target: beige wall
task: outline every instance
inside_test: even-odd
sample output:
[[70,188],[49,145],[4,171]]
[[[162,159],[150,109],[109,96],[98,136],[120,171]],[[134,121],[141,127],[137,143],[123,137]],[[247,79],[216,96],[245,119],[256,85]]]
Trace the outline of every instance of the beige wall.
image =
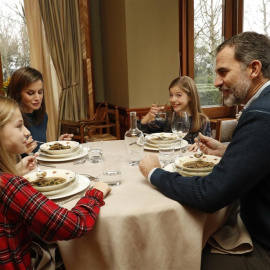
[[160,103],[165,103],[168,98],[168,85],[174,78],[178,76],[179,68],[179,61],[178,57],[179,45],[179,39],[178,0],[100,0],[100,13],[102,53],[104,93],[104,101],[121,106],[129,108],[148,107],[157,99]]

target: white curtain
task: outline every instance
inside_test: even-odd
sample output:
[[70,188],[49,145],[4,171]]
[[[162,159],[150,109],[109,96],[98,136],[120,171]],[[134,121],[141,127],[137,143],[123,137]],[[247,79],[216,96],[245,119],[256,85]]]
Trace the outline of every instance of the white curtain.
[[43,74],[45,94],[46,109],[49,117],[47,133],[47,141],[52,141],[57,140],[59,135],[57,131],[59,122],[59,99],[61,88],[58,80],[56,74],[54,67],[51,60],[50,54],[48,50],[43,24],[41,18],[39,3],[38,1],[28,0],[24,0],[25,13],[28,32],[29,39],[30,43],[30,51],[31,67],[32,67],[38,70]]

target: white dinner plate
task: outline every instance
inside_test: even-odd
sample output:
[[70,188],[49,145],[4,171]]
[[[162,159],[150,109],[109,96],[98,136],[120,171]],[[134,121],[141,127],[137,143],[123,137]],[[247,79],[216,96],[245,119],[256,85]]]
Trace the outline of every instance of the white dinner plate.
[[43,156],[50,158],[54,158],[55,159],[68,157],[74,155],[78,155],[78,153],[82,150],[79,148],[74,148],[73,151],[68,153],[55,155],[49,154],[46,152],[40,149],[39,149],[38,153]]
[[[75,151],[73,150],[79,146],[79,143],[75,141],[51,141],[53,142],[48,142],[41,145],[40,144],[40,149],[43,151],[47,152],[47,154],[56,155],[65,154]],[[52,150],[50,150],[50,147],[55,144],[59,144],[65,147],[69,147],[68,149]]]
[[47,196],[48,198],[53,200],[54,199],[59,199],[71,196],[83,191],[83,190],[87,189],[90,185],[90,181],[86,176],[80,175],[76,175],[78,176],[78,180],[76,185],[74,188],[67,190],[66,191],[55,194],[56,195]]
[[175,169],[174,164],[171,163],[171,164],[166,165],[163,169],[166,171],[173,172],[177,172]]
[[41,161],[56,162],[68,161],[84,157],[84,156],[88,155],[88,150],[85,148],[84,148],[80,150],[77,154],[62,158],[50,158],[46,156],[42,155],[37,156],[37,160]]
[[66,187],[67,184],[75,179],[76,175],[75,173],[69,170],[57,169],[51,169],[49,170],[44,170],[46,173],[46,177],[42,178],[39,178],[37,175],[37,171],[33,171],[24,176],[30,183],[40,179],[41,180],[45,180],[49,178],[61,178],[65,179],[65,181],[56,185],[44,186],[40,187],[36,186],[33,186],[35,189],[41,192],[48,191],[50,191],[63,188]]

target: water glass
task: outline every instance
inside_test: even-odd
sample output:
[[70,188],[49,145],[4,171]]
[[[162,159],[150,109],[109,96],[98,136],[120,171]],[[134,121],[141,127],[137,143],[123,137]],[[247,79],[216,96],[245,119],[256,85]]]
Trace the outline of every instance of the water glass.
[[103,158],[102,162],[103,180],[106,183],[111,186],[116,186],[121,184],[122,178],[122,172],[121,174],[122,168],[122,157],[119,155],[105,155]]
[[156,113],[156,119],[155,117],[156,121],[162,122],[165,122],[167,117],[167,113],[165,112],[160,111]]
[[165,140],[160,140],[158,141],[159,153],[159,158],[161,163],[165,166],[173,162],[174,158],[175,145],[177,140],[171,140],[163,141]]
[[91,138],[86,141],[86,142],[91,144],[90,145],[88,148],[88,153],[89,161],[93,163],[97,163],[101,162],[102,158],[102,154],[103,154],[102,150],[102,146],[103,142],[102,139],[96,138]]

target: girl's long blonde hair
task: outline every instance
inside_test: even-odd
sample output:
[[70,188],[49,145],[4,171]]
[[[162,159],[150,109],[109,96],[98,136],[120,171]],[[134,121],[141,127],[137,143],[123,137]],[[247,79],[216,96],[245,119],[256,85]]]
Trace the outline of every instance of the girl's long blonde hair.
[[7,97],[1,96],[0,97],[0,171],[9,173],[14,174],[18,174],[17,170],[16,169],[16,161],[19,157],[16,155],[7,153],[5,148],[4,148],[1,134],[4,127],[12,118],[15,110],[20,109],[18,103],[14,100]]
[[[202,125],[205,121],[209,121],[208,117],[203,113],[201,108],[200,101],[197,88],[195,83],[193,79],[187,76],[182,76],[174,79],[169,86],[169,90],[170,89],[175,86],[180,88],[181,90],[185,91],[190,98],[189,108],[192,116],[192,127],[190,131],[191,132],[193,133],[198,132],[201,130]],[[171,109],[173,112],[173,109],[171,105]]]

